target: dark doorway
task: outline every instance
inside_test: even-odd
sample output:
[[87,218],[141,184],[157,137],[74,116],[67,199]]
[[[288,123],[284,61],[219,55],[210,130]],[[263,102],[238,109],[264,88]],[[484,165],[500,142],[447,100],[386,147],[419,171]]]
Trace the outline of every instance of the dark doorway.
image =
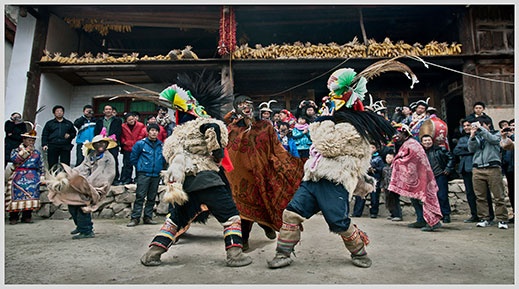
[[463,100],[463,94],[457,94],[447,98],[446,104],[446,116],[447,116],[446,120],[448,128],[449,134],[448,132],[449,138],[449,143],[451,150],[456,146],[457,140],[463,133],[460,129],[460,120],[465,118],[465,106]]

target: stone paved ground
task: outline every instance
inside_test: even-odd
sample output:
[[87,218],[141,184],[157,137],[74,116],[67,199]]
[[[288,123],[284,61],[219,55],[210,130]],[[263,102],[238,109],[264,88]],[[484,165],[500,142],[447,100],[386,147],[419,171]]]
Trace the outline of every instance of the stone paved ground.
[[138,260],[147,249],[147,245],[162,225],[141,225],[131,228],[126,227],[127,219],[94,219],[96,238],[73,241],[69,233],[73,228],[72,220],[35,219],[33,224],[4,225],[4,284],[173,284],[177,287],[187,284],[339,284],[384,284],[388,285],[403,284],[514,284],[514,224],[507,230],[500,230],[496,227],[476,228],[474,224],[463,224],[464,215],[452,215],[453,222],[432,233],[409,228],[405,226],[415,218],[405,214],[403,222],[391,222],[384,217],[373,219],[363,217],[352,219],[369,235],[371,242],[367,249],[374,265],[368,269],[354,267],[340,238],[329,232],[321,215],[317,215],[305,222],[301,242],[296,247],[296,256],[290,267],[274,270],[267,269],[266,261],[274,256],[276,241],[267,239],[258,225],[253,227],[249,255],[255,260],[250,266],[239,268],[229,268],[225,266],[225,257],[221,226],[212,217],[206,225],[194,224],[185,236],[162,257],[163,265],[159,267],[143,267]]

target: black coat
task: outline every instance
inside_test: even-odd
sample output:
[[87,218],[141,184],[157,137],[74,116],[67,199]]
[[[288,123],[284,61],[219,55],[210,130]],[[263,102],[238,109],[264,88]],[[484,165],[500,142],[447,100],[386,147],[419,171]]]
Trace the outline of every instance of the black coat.
[[[48,121],[45,125],[42,132],[42,146],[55,145],[57,146],[68,145],[72,148],[71,142],[75,137],[77,133],[75,128],[72,122],[64,118],[61,122],[57,121],[54,117],[54,119]],[[66,139],[64,137],[67,132],[71,136]]]
[[16,148],[22,143],[22,139],[21,134],[26,133],[27,131],[26,124],[22,122],[22,123],[17,124],[12,121],[8,120],[5,123],[5,128],[4,126],[5,134],[5,147],[6,153],[8,152],[10,153],[12,149]]
[[[122,132],[122,120],[118,117],[113,117],[112,123],[110,124],[110,128],[107,132],[107,136],[114,135],[116,136],[117,143],[120,145],[120,140]],[[105,118],[106,117],[102,117],[96,120],[96,125],[94,131],[94,135],[99,135],[103,127],[103,122]]]

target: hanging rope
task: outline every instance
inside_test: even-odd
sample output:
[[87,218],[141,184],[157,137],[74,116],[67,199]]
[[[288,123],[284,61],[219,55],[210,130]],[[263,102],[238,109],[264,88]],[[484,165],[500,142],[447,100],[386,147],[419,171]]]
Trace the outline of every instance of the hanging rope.
[[501,83],[508,84],[514,84],[514,82],[489,78],[471,74],[460,71],[436,64],[426,61],[418,57],[414,56],[410,56],[406,55],[405,57],[407,57],[420,62],[434,66],[440,68],[453,72],[461,74],[467,76],[472,77],[483,80]]
[[285,93],[296,88],[311,82],[328,74],[334,70],[341,66],[345,63],[351,59],[349,58],[325,72],[309,80],[297,85],[280,92],[269,95],[265,95],[268,97],[274,96]]
[[[460,71],[436,64],[426,61],[418,57],[406,55],[401,57],[407,57],[420,62],[424,63],[425,66],[429,65],[467,76],[477,78],[483,80],[501,83],[514,85],[514,82],[509,81],[499,80],[489,78],[471,74]],[[350,60],[350,57],[339,64],[335,66],[327,71],[309,80],[289,88],[280,92],[268,95],[266,96],[269,97],[279,95],[290,91],[311,82],[328,74]]]

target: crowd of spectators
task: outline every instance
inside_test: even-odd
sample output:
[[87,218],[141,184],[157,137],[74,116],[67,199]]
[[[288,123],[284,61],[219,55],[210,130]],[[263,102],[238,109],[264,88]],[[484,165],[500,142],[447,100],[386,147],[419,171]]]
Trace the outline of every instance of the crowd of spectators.
[[[383,100],[366,107],[380,115],[393,124],[404,124],[408,126],[412,135],[423,147],[435,176],[438,187],[438,198],[444,223],[449,223],[451,214],[448,193],[448,181],[456,177],[463,178],[470,215],[464,222],[475,223],[480,227],[491,226],[497,217],[499,228],[507,228],[507,223],[513,223],[513,216],[509,218],[506,210],[504,180],[506,179],[510,203],[514,209],[514,120],[502,120],[498,122],[499,130],[494,130],[492,119],[485,112],[485,104],[479,101],[473,104],[473,112],[459,121],[459,127],[454,128],[454,146],[451,150],[445,140],[438,140],[432,134],[420,135],[420,128],[427,119],[438,118],[436,109],[429,106],[427,101],[421,101],[398,107],[390,115]],[[108,104],[103,107],[103,116],[95,119],[92,105],[83,106],[83,114],[72,122],[65,118],[65,108],[59,104],[52,108],[53,118],[45,123],[41,137],[41,146],[46,155],[46,167],[50,169],[60,162],[69,165],[74,138],[76,147],[76,166],[80,165],[84,159],[84,143],[92,141],[95,135],[103,134],[113,138],[119,145],[109,150],[116,162],[116,176],[112,185],[136,183],[139,171],[135,169],[136,160],[132,160],[132,153],[137,142],[149,138],[149,128],[156,128],[152,138],[164,142],[175,128],[175,122],[165,107],[157,107],[157,114],[141,120],[138,112],[125,112],[119,118],[113,106]],[[290,154],[303,160],[308,159],[312,138],[309,132],[309,125],[317,119],[323,110],[312,100],[302,100],[293,113],[285,108],[274,110],[269,106],[273,101],[261,104],[257,118],[269,120],[277,132],[279,141]],[[372,144],[372,166],[369,172],[377,181],[376,190],[367,196],[367,200],[356,196],[352,211],[352,217],[361,217],[368,200],[369,202],[369,216],[376,219],[379,215],[379,200],[381,193],[385,197],[386,207],[389,212],[389,219],[393,221],[402,221],[403,217],[398,194],[388,190],[392,159],[396,153],[394,145],[389,141],[386,146],[379,147]],[[14,112],[5,124],[5,164],[7,165],[12,150],[18,147],[22,141],[21,134],[26,133],[21,114]],[[131,218],[137,225],[140,211],[136,210]],[[147,221],[151,220],[148,203],[145,210]],[[119,171],[118,154],[122,154],[122,169]]]

